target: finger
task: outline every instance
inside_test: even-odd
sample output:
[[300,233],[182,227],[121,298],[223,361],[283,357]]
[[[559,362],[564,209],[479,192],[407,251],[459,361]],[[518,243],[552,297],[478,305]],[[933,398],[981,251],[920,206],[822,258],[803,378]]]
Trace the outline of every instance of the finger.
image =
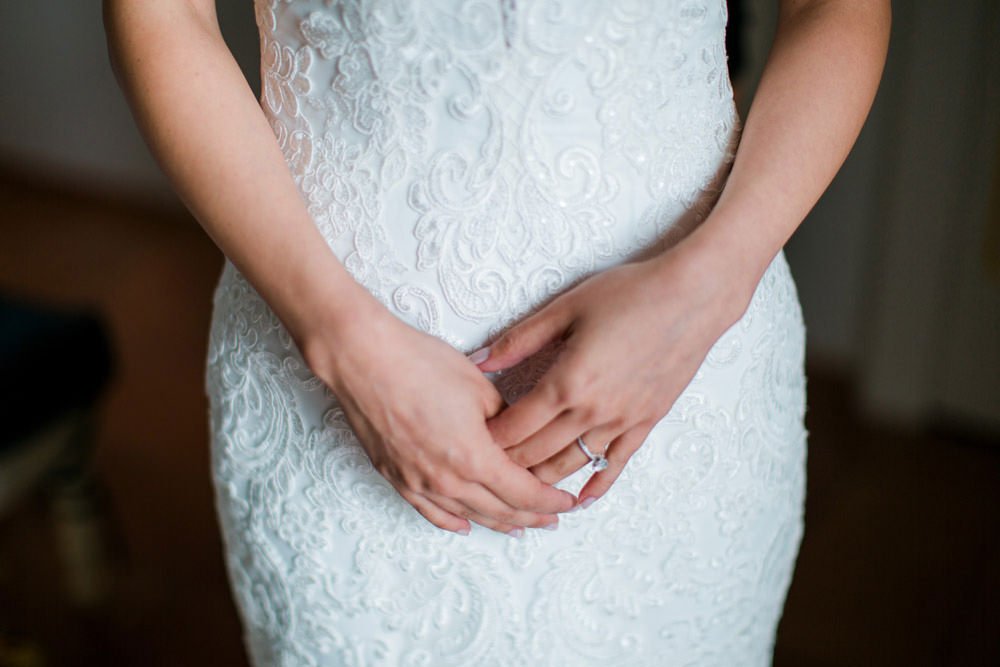
[[609,465],[605,470],[594,474],[579,492],[579,504],[585,507],[603,496],[619,476],[630,458],[646,440],[651,427],[637,426],[626,432],[610,443],[606,456]]
[[555,455],[544,461],[528,469],[545,484],[554,484],[564,479],[590,463],[589,459],[575,443],[567,445]]
[[558,523],[558,516],[554,513],[541,513],[518,509],[513,507],[496,496],[492,491],[481,485],[475,485],[470,491],[469,495],[462,498],[463,502],[496,521],[522,527],[542,528]]
[[516,509],[499,499],[489,490],[478,484],[469,484],[462,491],[462,495],[452,499],[443,499],[439,504],[454,511],[451,507],[457,507],[459,514],[494,530],[512,535],[521,527],[541,528],[558,525],[558,517],[553,514],[542,514]]
[[565,332],[570,322],[569,310],[557,300],[514,326],[489,346],[476,351],[469,355],[469,359],[485,372],[501,370],[514,366],[537,352],[548,343]]
[[[537,464],[530,466],[530,471],[543,482],[553,484],[564,479],[592,462],[575,440],[555,454]],[[622,435],[622,430],[609,425],[592,429],[580,436],[592,453],[605,455],[610,446],[610,442]],[[593,443],[605,443],[597,445]]]
[[[529,466],[529,470],[539,479],[547,484],[553,484],[567,478],[581,468],[591,463],[590,457],[586,455],[574,437],[573,441],[545,460]],[[606,455],[611,441],[623,434],[621,430],[609,424],[591,429],[581,436],[588,449],[593,453]],[[603,444],[595,446],[598,442]]]
[[426,519],[438,528],[465,535],[469,534],[471,527],[468,521],[457,515],[443,509],[438,505],[424,496],[411,491],[398,485],[396,489],[404,499],[408,502]]
[[[570,443],[576,443],[576,439],[581,434],[587,446],[595,455],[604,453],[610,441],[622,433],[621,427],[609,424],[593,426],[584,422],[585,414],[579,410],[567,410],[540,430],[513,447],[507,449],[507,453],[515,463],[530,468],[556,455]],[[581,454],[586,458],[582,450],[578,448]]]
[[516,531],[521,527],[509,524],[505,524],[480,514],[474,510],[455,499],[444,496],[429,495],[430,498],[441,507],[454,514],[496,531],[508,534],[513,536],[517,536]]
[[488,419],[498,415],[507,405],[507,403],[493,384],[484,378],[489,387],[484,389],[484,417]]
[[545,515],[553,515],[570,510],[576,503],[576,497],[565,491],[543,483],[525,468],[516,464],[499,448],[491,448],[481,457],[482,471],[475,480],[512,508],[534,512]]
[[547,375],[530,391],[497,415],[486,422],[487,426],[494,441],[504,450],[520,443],[558,417],[564,410],[559,402],[557,393],[550,379]]

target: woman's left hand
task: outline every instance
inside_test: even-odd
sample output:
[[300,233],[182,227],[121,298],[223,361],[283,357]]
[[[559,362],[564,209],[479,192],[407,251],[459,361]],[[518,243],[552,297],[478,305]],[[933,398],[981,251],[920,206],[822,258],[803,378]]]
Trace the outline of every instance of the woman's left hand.
[[484,373],[512,367],[557,338],[566,343],[556,360],[530,392],[487,422],[494,438],[514,461],[528,468],[546,483],[554,483],[589,463],[588,458],[575,442],[580,435],[591,451],[599,454],[607,443],[608,468],[594,474],[580,492],[577,503],[586,507],[608,490],[653,427],[669,410],[693,377],[713,344],[743,313],[753,289],[717,256],[693,253],[680,244],[653,259],[618,266],[588,278],[506,332],[490,346],[469,356]]

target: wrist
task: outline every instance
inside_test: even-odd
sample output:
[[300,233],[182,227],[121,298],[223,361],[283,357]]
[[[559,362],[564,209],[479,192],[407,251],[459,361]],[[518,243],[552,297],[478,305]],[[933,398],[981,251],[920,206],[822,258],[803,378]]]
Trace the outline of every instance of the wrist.
[[689,289],[701,291],[724,327],[728,327],[742,317],[766,269],[774,255],[761,242],[760,238],[749,238],[720,217],[710,218],[658,258],[679,261],[690,282]]
[[325,245],[298,255],[294,261],[275,258],[267,272],[268,281],[260,292],[282,322],[310,368],[320,377],[329,383],[343,359],[368,355],[366,348],[390,322],[398,320],[363,286],[354,279]]
[[314,373],[335,389],[340,379],[357,371],[364,372],[362,362],[370,361],[380,356],[378,350],[389,344],[385,341],[401,322],[364,288],[348,276],[350,284],[325,286],[314,295],[315,300],[303,301],[314,304],[306,310],[301,323],[292,334],[307,363]]

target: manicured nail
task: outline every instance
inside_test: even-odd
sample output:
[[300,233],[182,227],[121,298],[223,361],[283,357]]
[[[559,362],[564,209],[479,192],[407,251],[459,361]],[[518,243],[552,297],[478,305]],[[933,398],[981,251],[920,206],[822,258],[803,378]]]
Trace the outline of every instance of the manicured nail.
[[487,346],[473,352],[467,357],[469,361],[475,365],[477,365],[487,360],[490,354],[490,348]]
[[558,522],[553,522],[544,526],[543,525],[543,529],[551,531],[557,530],[558,528]]
[[590,507],[597,499],[596,497],[587,497],[580,503],[579,507],[582,509],[586,509]]
[[462,535],[464,536],[468,536],[471,531],[471,527],[467,526],[456,531],[457,533]]
[[524,534],[524,528],[516,528],[511,530],[507,534],[512,537],[517,538],[521,538]]

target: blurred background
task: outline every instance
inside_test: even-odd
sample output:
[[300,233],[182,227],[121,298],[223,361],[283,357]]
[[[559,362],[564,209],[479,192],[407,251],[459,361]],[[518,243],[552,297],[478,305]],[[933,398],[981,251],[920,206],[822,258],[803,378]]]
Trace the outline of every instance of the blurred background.
[[[210,487],[203,373],[212,292],[223,259],[171,193],[139,137],[107,63],[99,2],[0,2],[0,295],[0,667],[103,665],[246,665],[238,622],[226,582]],[[786,248],[807,319],[810,441],[807,529],[776,646],[775,665],[811,667],[851,665],[1000,665],[1000,101],[1000,4],[993,0],[895,2],[892,42],[884,80],[869,121],[843,171]],[[730,58],[741,107],[747,107],[768,46],[776,11],[771,0],[746,0],[730,4]],[[218,1],[225,37],[257,90],[257,39],[250,0]]]

